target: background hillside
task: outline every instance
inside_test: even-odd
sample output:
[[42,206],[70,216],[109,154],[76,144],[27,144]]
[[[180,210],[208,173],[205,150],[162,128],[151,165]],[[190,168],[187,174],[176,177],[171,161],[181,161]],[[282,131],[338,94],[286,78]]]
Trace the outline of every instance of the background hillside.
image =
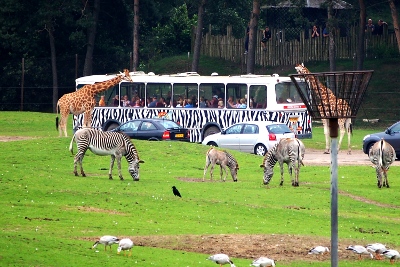
[[[399,94],[400,58],[384,59],[365,60],[364,64],[364,70],[375,70],[372,77],[362,104],[358,112],[357,118],[355,123],[359,126],[365,125],[361,119],[379,119],[379,122],[374,125],[378,128],[386,127],[399,120],[400,111],[398,104],[400,99]],[[245,66],[216,58],[202,57],[200,61],[199,70],[199,74],[204,75],[209,75],[213,72],[217,72],[220,75],[231,75],[244,73]],[[191,59],[185,55],[165,58],[150,65],[146,71],[152,71],[159,74],[185,72],[190,70]],[[280,67],[260,68],[256,68],[255,74],[271,74],[276,73],[283,76],[295,73],[294,66],[278,66]],[[312,72],[320,72],[329,71],[329,62],[303,62]],[[354,62],[350,60],[337,60],[337,71],[353,70]]]

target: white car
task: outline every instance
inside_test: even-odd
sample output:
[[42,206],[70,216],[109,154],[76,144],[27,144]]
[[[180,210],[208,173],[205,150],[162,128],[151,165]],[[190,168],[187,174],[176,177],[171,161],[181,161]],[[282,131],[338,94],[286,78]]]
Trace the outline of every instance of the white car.
[[263,156],[282,138],[295,138],[295,134],[291,131],[287,125],[283,123],[272,122],[268,121],[249,121],[245,122],[239,123],[233,125],[222,132],[210,135],[205,138],[202,143],[204,145],[213,146],[236,150],[252,153]]

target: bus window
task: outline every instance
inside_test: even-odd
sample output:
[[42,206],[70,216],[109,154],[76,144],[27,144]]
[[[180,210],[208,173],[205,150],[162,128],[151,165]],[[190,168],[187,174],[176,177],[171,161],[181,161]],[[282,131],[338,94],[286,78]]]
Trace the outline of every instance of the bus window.
[[276,100],[278,104],[281,103],[302,103],[302,101],[299,95],[295,86],[292,82],[282,82],[284,83],[279,83],[275,85]]
[[[118,85],[117,85],[103,92],[96,94],[95,98],[96,102],[96,106],[99,106],[99,102],[101,98],[101,96],[104,96],[105,106],[113,106],[113,100],[116,94],[117,96],[118,94]],[[77,87],[80,88],[82,87]]]
[[265,85],[251,85],[249,89],[250,100],[249,101],[249,108],[254,109],[265,109],[266,107],[267,100],[267,96],[266,92],[267,88]]
[[247,85],[245,84],[227,84],[226,91],[226,92],[228,99],[232,99],[233,104],[234,106],[233,107],[228,103],[226,104],[228,108],[235,108],[239,107],[242,98],[247,104]]
[[[158,99],[156,100],[159,101],[161,97],[162,98],[165,100],[167,99],[168,93],[172,91],[172,85],[168,83],[148,83],[146,87],[146,94],[147,100],[150,99],[152,100],[154,97]],[[168,106],[170,104],[168,103],[164,103]]]
[[[210,104],[208,107],[217,107],[217,103],[219,98],[221,98],[225,100],[225,85],[222,83],[201,83],[199,89],[199,93],[200,97],[204,97],[205,102]],[[213,96],[218,96],[217,100],[213,100]],[[213,104],[212,106],[213,101],[217,101],[214,106]]]
[[173,101],[174,107],[178,106],[179,107],[183,107],[187,104],[188,100],[189,99],[194,108],[197,104],[198,85],[195,83],[190,83],[186,84],[180,83],[175,83],[173,89]]

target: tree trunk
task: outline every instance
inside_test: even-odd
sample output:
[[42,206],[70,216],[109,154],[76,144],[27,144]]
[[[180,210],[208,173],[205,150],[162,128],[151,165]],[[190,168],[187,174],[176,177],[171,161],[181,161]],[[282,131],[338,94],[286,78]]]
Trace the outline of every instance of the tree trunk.
[[399,52],[400,52],[400,32],[398,16],[397,10],[395,5],[394,0],[389,0],[390,10],[391,8],[391,13],[393,21],[394,28],[395,34],[397,40]]
[[257,45],[256,40],[257,42],[257,29],[258,21],[260,13],[260,0],[253,0],[253,8],[251,16],[250,23],[249,28],[250,26],[249,37],[249,44],[247,57],[247,73],[254,73],[255,67],[255,54]]
[[330,0],[328,4],[328,18],[329,46],[329,60],[330,70],[331,72],[336,71],[336,59],[335,61],[336,55],[336,47],[335,43],[336,31],[334,16],[332,15],[333,5],[334,4],[332,0]]
[[198,11],[198,18],[196,31],[194,48],[193,51],[193,59],[191,69],[192,72],[198,72],[198,68],[200,55],[201,44],[202,36],[203,22],[204,12],[204,8],[206,4],[207,0],[202,0],[199,2]]
[[88,34],[87,39],[87,47],[84,66],[83,75],[84,76],[92,75],[93,69],[93,56],[97,26],[99,17],[100,7],[100,0],[94,0],[94,4],[92,14],[92,18],[91,25],[88,29],[87,34]]
[[57,112],[58,92],[58,79],[56,61],[56,49],[55,45],[54,32],[53,25],[50,23],[48,30],[50,47],[51,55],[51,62],[53,86],[53,96],[52,100],[53,112],[55,113]]
[[365,54],[365,28],[366,14],[366,10],[364,0],[359,0],[360,10],[360,16],[359,29],[357,46],[356,59],[356,70],[363,70],[363,65]]
[[134,0],[134,17],[133,36],[133,67],[132,71],[137,71],[137,69],[139,65],[139,34],[138,36],[139,28],[139,0]]

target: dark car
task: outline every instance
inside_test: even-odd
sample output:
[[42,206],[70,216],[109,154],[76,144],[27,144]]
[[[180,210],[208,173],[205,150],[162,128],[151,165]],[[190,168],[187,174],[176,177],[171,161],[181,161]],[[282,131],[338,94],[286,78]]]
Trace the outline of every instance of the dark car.
[[399,121],[386,129],[385,132],[374,133],[372,134],[366,135],[363,139],[363,153],[368,154],[370,149],[373,144],[381,139],[383,139],[389,143],[395,150],[396,154],[396,156],[399,160],[400,156],[400,121]]
[[182,127],[178,124],[172,120],[153,118],[150,119],[146,118],[141,119],[137,119],[128,121],[125,123],[110,131],[122,132],[128,135],[131,139],[136,139],[154,141],[171,140],[190,141],[190,134],[188,129]]

